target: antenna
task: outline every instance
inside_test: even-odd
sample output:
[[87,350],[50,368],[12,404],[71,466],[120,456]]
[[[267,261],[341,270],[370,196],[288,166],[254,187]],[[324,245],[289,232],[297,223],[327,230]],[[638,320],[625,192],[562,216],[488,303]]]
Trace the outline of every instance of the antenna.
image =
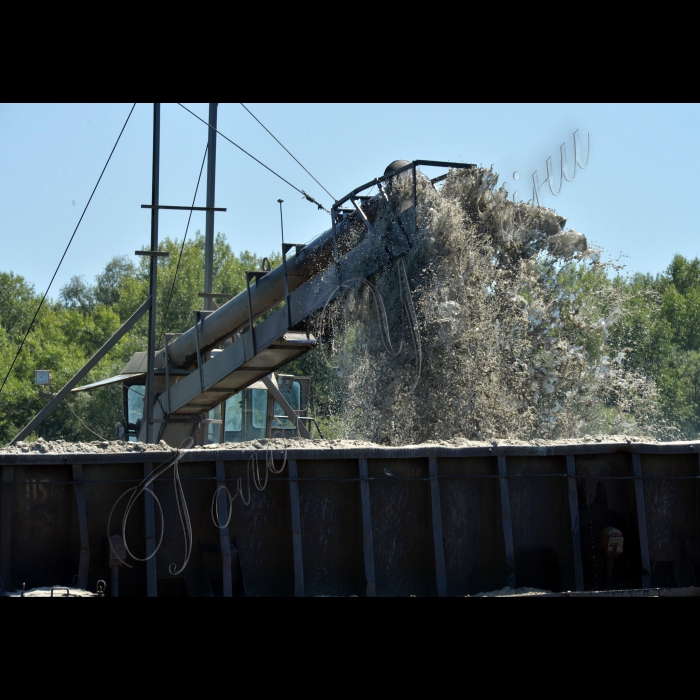
[[280,211],[281,234],[282,239],[282,243],[284,246],[284,236],[283,219],[282,208],[282,204],[284,200],[280,199],[278,199],[278,200]]

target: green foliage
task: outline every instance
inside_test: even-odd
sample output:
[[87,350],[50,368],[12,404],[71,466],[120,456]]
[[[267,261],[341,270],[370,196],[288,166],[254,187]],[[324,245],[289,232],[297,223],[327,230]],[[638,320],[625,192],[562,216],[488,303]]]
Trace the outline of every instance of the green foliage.
[[3,331],[12,339],[19,342],[29,325],[40,299],[35,293],[33,287],[22,278],[13,274],[2,272],[0,276],[0,316]]
[[[159,259],[158,296],[158,338],[164,331],[175,333],[184,332],[193,325],[193,310],[202,309],[204,300],[197,295],[204,290],[204,236],[198,231],[193,238],[187,241],[181,259],[179,257],[181,242],[167,238],[160,244],[160,249],[169,253],[169,257]],[[245,270],[261,270],[262,258],[245,250],[238,256],[232,251],[223,234],[219,233],[215,238],[214,253],[214,292],[225,294],[236,295],[245,289]],[[140,273],[147,290],[148,279],[147,260],[143,260]],[[270,254],[269,259],[273,267],[281,262],[281,255]],[[177,283],[173,290],[173,281],[177,269]],[[168,305],[172,290],[172,297]]]
[[[49,369],[53,375],[50,391],[58,391],[120,327],[149,296],[149,259],[144,256],[134,263],[126,256],[118,256],[109,261],[92,286],[81,276],[74,276],[60,291],[58,301],[45,303],[0,396],[0,444],[7,444],[47,402],[34,382],[35,369]],[[192,311],[203,308],[203,299],[197,296],[204,289],[204,236],[198,231],[186,243],[180,258],[181,241],[165,238],[158,249],[170,253],[169,258],[158,258],[157,338],[164,332],[185,332],[192,324]],[[47,439],[88,440],[98,439],[85,426],[106,439],[114,439],[114,425],[121,419],[121,385],[71,395],[39,427],[36,434]],[[41,299],[24,279],[11,273],[0,273],[0,375],[4,378]],[[216,234],[214,255],[214,292],[234,295],[245,289],[245,271],[260,269],[263,258],[246,251],[236,256],[222,234]],[[147,349],[147,317],[144,317],[108,354],[88,376],[84,384],[118,374],[133,353]],[[281,262],[281,255],[270,254],[269,259],[273,267]]]
[[91,311],[94,307],[95,301],[93,289],[86,283],[83,276],[73,276],[69,282],[60,290],[60,300],[62,305],[70,309],[75,309],[87,312]]
[[[604,318],[621,312],[620,320],[610,326],[604,352],[611,357],[622,352],[624,365],[656,381],[666,421],[678,427],[680,437],[694,439],[700,436],[700,260],[676,255],[665,272],[655,277],[639,273],[627,278],[610,279],[601,268],[572,264],[562,265],[555,281],[565,290],[578,290],[561,308],[569,336],[576,335],[578,318],[592,308]],[[78,275],[61,289],[58,300],[45,303],[0,397],[0,444],[6,444],[46,404],[33,380],[36,368],[52,371],[52,392],[60,389],[133,313],[148,296],[148,259],[144,256],[135,263],[124,255],[112,259],[91,285]],[[181,241],[166,238],[159,247],[170,256],[158,259],[158,339],[165,332],[185,332],[192,324],[192,310],[203,308],[203,299],[198,296],[204,286],[204,236],[198,231],[187,242],[180,258]],[[114,386],[70,396],[38,429],[37,434],[49,439],[97,440],[74,415],[100,436],[111,440],[121,413],[121,386]],[[347,384],[334,368],[334,348],[327,343],[290,364],[283,371],[312,377],[311,413],[317,417],[327,438],[343,431],[336,418],[347,396]],[[4,378],[41,299],[30,283],[11,272],[0,272],[0,373]],[[214,292],[235,295],[245,289],[245,271],[261,269],[262,258],[247,251],[235,254],[222,233],[216,235],[214,263]],[[89,375],[86,383],[117,374],[135,351],[147,348],[147,321],[144,317]],[[580,344],[600,348],[602,338],[581,327]],[[268,256],[273,267],[281,263],[281,255]],[[622,309],[614,308],[618,299],[625,299]],[[522,288],[521,297],[528,299],[528,289]]]
[[617,277],[613,284],[626,285],[631,293],[621,321],[611,335],[611,345],[624,352],[626,364],[655,380],[659,389],[663,412],[668,422],[676,426],[684,439],[696,439],[700,433],[700,259],[689,260],[677,254],[666,271],[655,278],[649,275],[637,274],[627,281]]

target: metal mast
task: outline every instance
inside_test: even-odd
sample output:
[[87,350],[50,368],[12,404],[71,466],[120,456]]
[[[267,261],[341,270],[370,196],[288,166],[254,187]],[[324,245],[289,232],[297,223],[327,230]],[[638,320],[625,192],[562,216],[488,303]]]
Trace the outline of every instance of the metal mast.
[[208,131],[207,182],[206,205],[205,242],[205,267],[204,290],[204,307],[206,311],[212,311],[216,308],[212,299],[213,287],[214,226],[216,153],[217,125],[217,113],[218,103],[209,103],[209,123],[211,127]]
[[146,443],[153,443],[153,421],[154,385],[154,358],[156,350],[156,310],[157,288],[157,269],[159,198],[160,125],[160,103],[154,103],[153,134],[152,198],[151,207],[151,234],[150,257],[150,301],[147,360],[147,377],[144,409],[144,419],[146,423]]

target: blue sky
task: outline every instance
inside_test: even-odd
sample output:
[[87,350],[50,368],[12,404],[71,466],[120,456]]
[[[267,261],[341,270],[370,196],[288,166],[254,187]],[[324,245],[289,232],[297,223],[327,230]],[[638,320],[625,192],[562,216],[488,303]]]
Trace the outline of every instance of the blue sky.
[[[574,130],[579,130],[584,148],[590,133],[590,163],[554,197],[545,185],[540,191],[541,204],[554,208],[610,259],[620,259],[630,271],[661,273],[676,252],[692,258],[700,255],[692,204],[700,188],[699,105],[491,104],[247,104],[249,108],[336,198],[382,173],[389,163],[398,158],[464,161],[496,168],[518,199],[530,199],[533,171],[546,178],[546,159],[551,155],[558,179],[559,147],[565,141],[571,162]],[[42,291],[46,287],[128,113],[131,104],[1,104],[0,109],[0,233],[4,245],[0,269],[22,275]],[[138,104],[49,294],[56,299],[61,286],[78,273],[91,282],[113,255],[132,254],[150,239],[150,213],[139,206],[150,202],[151,174],[152,104]],[[216,230],[224,233],[235,251],[246,249],[263,255],[280,248],[278,198],[284,199],[286,240],[304,243],[328,228],[330,217],[220,137],[217,148],[217,205],[229,209],[216,215]],[[190,205],[207,139],[206,127],[175,103],[162,105],[161,200],[163,204]],[[329,208],[332,199],[290,158],[238,103],[219,105],[219,130]],[[160,237],[182,238],[186,224],[187,212],[161,212]],[[204,213],[194,213],[190,230],[204,229]],[[187,107],[206,119],[207,104],[185,103]],[[206,187],[203,175],[197,205],[204,205]]]

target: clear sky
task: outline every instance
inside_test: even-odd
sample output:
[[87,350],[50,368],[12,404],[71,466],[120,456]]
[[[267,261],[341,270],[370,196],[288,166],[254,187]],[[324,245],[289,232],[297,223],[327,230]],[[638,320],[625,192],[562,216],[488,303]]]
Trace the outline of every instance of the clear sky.
[[[545,184],[540,191],[540,202],[555,209],[611,259],[621,258],[628,271],[661,273],[676,252],[692,258],[700,255],[692,204],[700,188],[699,105],[491,104],[249,104],[250,109],[336,198],[377,176],[395,159],[451,160],[494,166],[517,199],[531,199],[533,171],[546,179],[546,160],[551,155],[558,184],[560,144],[566,143],[571,169],[574,131],[579,129],[584,153],[588,133],[591,141],[590,162],[554,197]],[[131,104],[1,104],[0,109],[0,235],[3,243],[0,270],[18,273],[44,291],[130,109]],[[56,299],[61,286],[78,273],[91,282],[112,256],[132,253],[150,241],[150,212],[141,208],[151,197],[152,104],[138,104],[49,294]],[[233,249],[266,254],[280,249],[278,198],[284,199],[286,241],[304,243],[328,228],[331,218],[219,136],[217,150],[216,205],[229,209],[216,215],[215,229],[225,234]],[[161,204],[190,205],[207,139],[207,128],[175,103],[162,105]],[[219,130],[329,208],[332,200],[237,103],[219,105]],[[188,213],[163,211],[160,218],[160,237],[183,238]],[[185,103],[188,108],[207,119],[208,105]],[[204,228],[204,212],[194,214],[190,231]],[[206,169],[196,204],[205,204]]]

